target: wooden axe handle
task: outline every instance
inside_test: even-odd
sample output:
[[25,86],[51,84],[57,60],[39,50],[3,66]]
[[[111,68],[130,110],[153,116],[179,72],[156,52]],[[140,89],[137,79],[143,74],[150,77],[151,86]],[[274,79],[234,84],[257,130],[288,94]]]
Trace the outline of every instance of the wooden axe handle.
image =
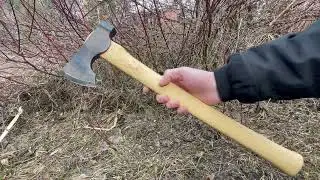
[[186,107],[190,113],[207,124],[224,134],[265,159],[271,162],[275,166],[290,176],[294,176],[299,172],[303,165],[303,157],[299,154],[275,143],[262,135],[250,129],[204,103],[174,84],[171,83],[163,87],[159,86],[160,75],[149,68],[133,57],[121,46],[115,42],[111,42],[110,48],[100,56],[124,72],[137,80],[157,93],[162,95],[166,95],[175,100],[179,101],[181,105]]

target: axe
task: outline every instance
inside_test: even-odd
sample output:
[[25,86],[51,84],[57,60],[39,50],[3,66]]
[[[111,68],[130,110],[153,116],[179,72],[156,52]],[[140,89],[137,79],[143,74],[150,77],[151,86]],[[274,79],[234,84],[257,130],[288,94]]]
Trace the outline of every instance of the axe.
[[92,69],[92,65],[96,59],[100,58],[104,59],[133,78],[137,80],[157,93],[162,95],[166,95],[173,99],[178,100],[182,106],[186,107],[191,114],[197,118],[243,146],[271,163],[273,166],[278,168],[285,173],[291,176],[296,175],[300,170],[304,164],[302,156],[296,152],[290,150],[268,139],[264,136],[252,130],[232,119],[210,106],[204,103],[173,83],[171,83],[163,87],[159,87],[160,75],[130,55],[123,47],[112,40],[116,33],[115,28],[107,21],[100,21],[96,28],[87,38],[79,50],[72,56],[70,61],[63,68],[66,79],[83,86],[96,87],[95,74]]

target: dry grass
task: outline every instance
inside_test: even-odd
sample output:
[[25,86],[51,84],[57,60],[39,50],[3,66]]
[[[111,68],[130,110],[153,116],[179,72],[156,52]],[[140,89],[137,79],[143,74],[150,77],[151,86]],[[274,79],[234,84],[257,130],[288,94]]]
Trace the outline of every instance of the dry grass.
[[[6,142],[2,144],[1,159],[8,159],[8,165],[1,165],[2,176],[11,179],[200,179],[208,177],[215,179],[290,179],[266,162],[218,133],[213,129],[190,116],[180,116],[156,104],[152,96],[145,96],[136,90],[141,86],[130,80],[125,85],[121,82],[115,82],[111,79],[107,80],[102,88],[94,89],[83,88],[62,80],[49,80],[24,92],[20,92],[16,104],[9,104],[5,106],[5,122],[9,122],[17,107],[21,105],[25,111],[11,133],[6,137]],[[319,121],[320,117],[319,111],[320,105],[318,100],[308,99],[302,100],[279,102],[263,102],[258,105],[254,104],[242,105],[236,102],[230,102],[217,107],[226,114],[243,123],[254,130],[285,146],[302,154],[305,158],[306,163],[302,172],[294,179],[319,179],[320,167]],[[102,131],[84,128],[88,126],[102,128],[110,128],[117,117],[117,125],[111,131]]]
[[[216,106],[225,114],[241,122],[250,128],[265,135],[276,142],[305,156],[305,166],[297,177],[291,178],[283,174],[263,160],[218,133],[214,130],[191,116],[181,116],[157,104],[154,99],[154,95],[146,96],[141,94],[141,85],[130,78],[101,61],[96,64],[98,75],[102,82],[97,89],[81,87],[64,80],[50,76],[34,74],[32,82],[28,82],[29,87],[17,89],[11,88],[12,92],[2,101],[0,112],[1,132],[16,113],[19,106],[23,106],[24,112],[17,123],[1,145],[0,160],[0,178],[13,179],[207,179],[320,179],[320,132],[319,114],[320,102],[316,99],[309,99],[288,101],[262,102],[255,104],[241,104],[235,101]],[[278,18],[279,14],[284,10],[291,1],[269,1],[264,4],[254,4],[254,8],[261,8],[260,15],[255,12],[247,13],[249,3],[245,3],[234,12],[227,13],[226,21],[218,16],[216,21],[219,25],[212,28],[217,30],[217,34],[209,39],[208,58],[204,63],[200,48],[193,52],[194,45],[193,38],[202,41],[195,36],[191,36],[182,53],[182,58],[177,56],[176,52],[180,47],[167,49],[160,37],[149,43],[154,46],[152,59],[148,47],[135,45],[141,42],[123,38],[124,43],[137,58],[138,54],[150,67],[159,64],[159,72],[173,65],[169,63],[173,59],[181,64],[200,68],[221,65],[229,53],[242,51],[247,48],[273,39],[284,33],[304,28],[315,15],[318,5],[304,10],[305,5],[297,1],[295,6]],[[169,34],[170,39],[169,46],[175,47],[175,43],[181,40],[178,35]],[[142,35],[145,41],[145,36],[132,31],[133,37]],[[91,127],[111,130],[96,130]],[[150,26],[150,34],[155,33]],[[304,13],[303,18],[296,15]],[[268,25],[275,19],[272,27]],[[71,48],[65,51],[71,53]],[[314,1],[307,2],[319,4]]]

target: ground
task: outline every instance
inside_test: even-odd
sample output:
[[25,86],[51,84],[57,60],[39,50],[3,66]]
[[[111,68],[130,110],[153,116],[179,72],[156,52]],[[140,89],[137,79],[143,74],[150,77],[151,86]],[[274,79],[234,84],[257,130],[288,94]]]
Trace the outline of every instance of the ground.
[[286,101],[269,101],[252,104],[241,104],[236,101],[221,104],[215,107],[222,112],[276,142],[303,155],[305,159],[305,165],[300,173],[295,177],[290,177],[284,174],[264,160],[190,115],[178,115],[155,102],[153,94],[143,95],[140,90],[142,86],[124,75],[121,82],[117,82],[112,79],[106,81],[95,89],[81,87],[61,79],[47,78],[47,80],[17,94],[14,101],[4,106],[4,124],[7,125],[17,112],[18,107],[22,107],[24,111],[17,123],[2,144],[0,156],[1,162],[1,177],[5,179],[320,179],[320,135],[319,131],[320,105],[319,100],[309,99]]

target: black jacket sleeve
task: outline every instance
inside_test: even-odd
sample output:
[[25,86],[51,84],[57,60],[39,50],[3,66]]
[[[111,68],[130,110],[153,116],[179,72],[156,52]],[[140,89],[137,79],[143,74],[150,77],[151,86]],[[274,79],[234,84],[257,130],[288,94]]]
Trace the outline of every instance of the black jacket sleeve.
[[316,98],[320,97],[320,19],[302,32],[295,33],[291,33],[274,40],[258,46],[250,48],[244,52],[231,55],[227,64],[214,71],[218,90],[220,96],[223,102],[236,99],[244,103],[251,103],[268,99],[283,100],[303,98]]

